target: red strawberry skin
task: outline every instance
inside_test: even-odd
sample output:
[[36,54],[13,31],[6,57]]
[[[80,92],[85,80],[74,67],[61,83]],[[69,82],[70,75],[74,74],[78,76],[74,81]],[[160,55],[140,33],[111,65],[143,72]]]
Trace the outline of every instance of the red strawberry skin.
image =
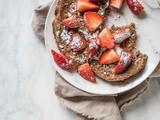
[[99,40],[100,46],[110,49],[114,47],[115,43],[114,45],[114,39],[112,34],[108,28],[104,28],[100,34],[98,35],[97,39]]
[[67,70],[73,67],[74,65],[74,61],[68,58],[61,54],[60,54],[53,50],[51,50],[53,56],[56,64],[61,68]]
[[131,37],[132,33],[132,31],[129,27],[125,27],[127,28],[124,28],[114,33],[113,35],[115,42],[116,43],[120,43],[124,42],[127,38]]
[[120,59],[116,67],[115,68],[115,72],[116,74],[124,72],[129,65],[130,65],[132,61],[132,57],[131,53],[123,51],[122,50],[120,57]]
[[119,55],[114,51],[116,50],[111,49],[109,50],[107,50],[104,52],[103,53],[101,56],[100,60],[100,64],[108,64],[115,63],[119,61]]
[[99,6],[93,3],[88,1],[89,0],[78,0],[78,1],[77,5],[78,3],[77,7],[77,11],[80,12],[92,11],[97,10],[100,8]]
[[79,65],[77,69],[77,72],[85,79],[91,82],[95,83],[96,82],[96,78],[91,68],[88,63],[84,63],[86,64]]
[[124,0],[111,0],[111,1],[110,5],[115,8],[120,9],[122,7]]
[[84,15],[84,21],[87,27],[90,31],[96,31],[97,28],[104,22],[104,18],[99,14],[95,12],[86,12]]
[[138,15],[144,11],[144,8],[138,0],[127,0],[127,3],[133,14]]
[[79,51],[85,48],[86,48],[87,44],[85,40],[82,36],[77,33],[74,33],[71,37],[70,43],[69,44],[69,48],[73,50],[74,51]]
[[89,45],[88,50],[88,55],[87,59],[89,59],[93,57],[99,50],[99,45],[97,43],[97,39],[90,39],[88,43],[89,43],[88,47]]
[[77,19],[73,16],[70,17],[62,21],[63,24],[70,28],[77,28],[79,25]]

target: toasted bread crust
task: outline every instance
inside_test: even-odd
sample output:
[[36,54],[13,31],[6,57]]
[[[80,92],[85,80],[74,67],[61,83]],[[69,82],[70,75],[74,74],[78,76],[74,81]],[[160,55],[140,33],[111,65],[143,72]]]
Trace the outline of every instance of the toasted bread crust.
[[115,74],[114,71],[116,65],[115,64],[111,64],[106,66],[105,65],[101,65],[98,61],[92,61],[90,64],[92,69],[96,75],[103,79],[107,81],[113,82],[122,81],[126,80],[126,79],[131,77],[133,76],[142,70],[145,66],[147,59],[147,55],[144,55],[138,51],[134,57],[134,58],[131,64],[128,68],[127,70],[120,74]]
[[132,31],[132,33],[131,37],[124,42],[120,44],[120,46],[124,51],[131,52],[134,58],[133,59],[131,64],[128,68],[127,70],[120,74],[115,74],[114,71],[116,64],[105,65],[101,65],[99,62],[99,61],[94,60],[90,62],[92,69],[96,75],[105,80],[110,82],[114,82],[123,81],[133,76],[142,70],[145,66],[147,59],[147,55],[140,53],[140,51],[137,51],[135,47],[137,38],[138,38],[135,30],[135,26],[134,23],[131,23],[130,25],[122,27],[118,27],[112,26],[111,28],[111,32],[114,33],[116,31],[121,29],[125,27],[130,27]]
[[129,25],[120,27],[116,27],[113,25],[110,29],[113,34],[114,32],[121,29],[125,27],[129,27],[132,31],[132,33],[131,37],[124,42],[121,43],[120,46],[124,51],[130,52],[135,48],[137,37],[138,39],[136,32],[134,23],[132,23]]

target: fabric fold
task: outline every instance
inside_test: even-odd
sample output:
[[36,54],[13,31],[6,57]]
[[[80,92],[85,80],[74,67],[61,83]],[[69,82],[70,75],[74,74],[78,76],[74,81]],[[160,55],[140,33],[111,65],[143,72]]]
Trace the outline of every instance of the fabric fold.
[[121,120],[121,118],[118,106],[117,107],[117,103],[114,97],[115,96],[99,96],[92,94],[87,93],[80,90],[74,87],[68,83],[57,73],[56,75],[56,79],[55,92],[62,104],[66,107],[70,109],[80,115],[84,116],[84,118],[82,116],[81,119],[82,119],[90,118],[100,120]]

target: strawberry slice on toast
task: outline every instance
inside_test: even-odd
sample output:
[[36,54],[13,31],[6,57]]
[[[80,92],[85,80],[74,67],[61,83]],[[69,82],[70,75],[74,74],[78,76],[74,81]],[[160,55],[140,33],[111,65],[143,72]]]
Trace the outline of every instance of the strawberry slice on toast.
[[99,14],[95,12],[86,12],[84,15],[84,21],[87,27],[90,31],[94,31],[104,22],[104,18]]
[[91,82],[95,83],[96,82],[96,78],[91,68],[88,63],[84,63],[86,64],[79,65],[77,69],[77,72],[85,79]]
[[110,3],[111,1],[110,5],[115,8],[120,9],[122,7],[124,0],[111,0]]
[[77,28],[79,25],[77,20],[76,17],[72,16],[62,21],[63,24],[70,28]]
[[100,46],[105,47],[109,49],[113,48],[115,44],[114,43],[114,38],[112,34],[108,28],[104,28],[100,34],[98,35],[97,39],[99,40]]
[[51,51],[54,58],[56,64],[61,68],[67,70],[73,67],[74,65],[74,61],[69,58],[68,58],[65,56],[56,52],[56,51],[53,50]]
[[107,50],[104,52],[103,53],[100,58],[100,64],[108,64],[115,63],[119,61],[119,56],[114,49],[109,49],[111,50]]
[[88,54],[87,59],[89,59],[93,57],[98,51],[99,49],[99,45],[97,44],[97,40],[95,39],[90,39],[88,43],[89,43],[88,48]]
[[69,44],[69,48],[73,50],[74,51],[79,51],[87,47],[87,44],[85,40],[80,34],[76,33],[74,33],[73,35],[72,33],[71,39]]
[[88,1],[89,0],[78,0],[77,7],[77,11],[80,12],[92,11],[97,10],[100,8],[99,6],[93,3]]
[[122,29],[118,31],[117,30],[114,34],[113,32],[113,38],[114,36],[115,43],[120,43],[124,42],[127,38],[131,37],[132,33],[132,30],[128,27]]
[[115,72],[116,74],[124,72],[129,65],[130,65],[132,61],[132,57],[131,53],[123,51],[122,50],[120,57],[120,59],[116,67],[115,68]]

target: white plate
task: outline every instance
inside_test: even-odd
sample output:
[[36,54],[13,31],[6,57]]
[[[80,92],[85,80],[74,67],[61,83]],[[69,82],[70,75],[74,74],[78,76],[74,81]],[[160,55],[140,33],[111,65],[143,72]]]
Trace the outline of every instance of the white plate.
[[[141,72],[128,80],[118,83],[112,83],[106,82],[103,80],[97,77],[97,82],[96,84],[89,82],[85,80],[75,72],[70,72],[66,70],[63,70],[56,65],[54,61],[51,53],[51,49],[53,49],[57,51],[59,51],[55,42],[54,37],[52,30],[52,22],[55,17],[54,13],[57,2],[56,0],[52,5],[49,12],[46,22],[45,33],[45,40],[47,51],[49,55],[50,60],[55,69],[57,70],[64,79],[74,86],[84,91],[91,93],[98,94],[111,95],[121,93],[131,89],[135,87],[144,81],[153,71],[156,67],[159,61],[159,59],[157,51],[160,51],[160,30],[159,32],[160,24],[160,10],[153,10],[144,3],[143,4],[145,7],[146,14],[140,17],[138,17],[132,14],[125,3],[121,12],[122,13],[113,13],[109,16],[107,24],[109,26],[112,24],[120,25],[125,25],[131,23],[129,22],[133,22],[136,24],[137,32],[139,36],[139,38],[137,41],[137,48],[142,52],[148,55],[148,60],[145,69]],[[118,15],[122,15],[121,16],[117,21]]]

